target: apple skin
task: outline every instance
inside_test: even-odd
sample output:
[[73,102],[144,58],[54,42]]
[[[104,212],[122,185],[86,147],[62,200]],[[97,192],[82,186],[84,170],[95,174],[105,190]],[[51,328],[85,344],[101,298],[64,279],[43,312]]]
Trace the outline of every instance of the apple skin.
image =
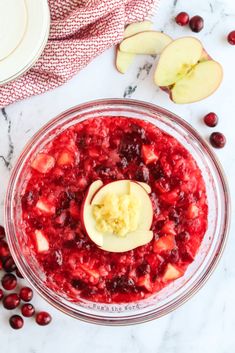
[[213,59],[207,52],[203,47],[202,55],[199,61],[200,62],[206,61],[213,60]]
[[163,87],[165,86],[163,86],[158,87],[163,91],[168,94],[170,94],[170,87],[168,86]]

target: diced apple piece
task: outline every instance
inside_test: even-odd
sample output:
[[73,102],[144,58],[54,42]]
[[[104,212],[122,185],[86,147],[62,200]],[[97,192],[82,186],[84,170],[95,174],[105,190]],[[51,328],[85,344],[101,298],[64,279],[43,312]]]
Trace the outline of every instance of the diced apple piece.
[[217,62],[212,60],[208,61],[205,61],[198,64],[184,77],[175,84],[171,91],[171,96],[172,100],[176,103],[182,104],[195,102],[203,99],[209,96],[216,91],[220,84],[222,80],[223,76],[223,71],[221,65]]
[[43,252],[47,252],[49,249],[49,243],[47,238],[44,233],[40,230],[35,230],[35,239],[36,243],[37,251],[41,253]]
[[150,279],[150,275],[148,274],[146,274],[146,275],[139,278],[137,282],[137,285],[141,287],[144,287],[147,291],[152,292],[152,284]]
[[190,204],[187,211],[187,217],[190,219],[194,219],[198,217],[199,213],[199,207],[198,209],[197,205],[193,204]]
[[162,233],[173,235],[176,235],[175,228],[175,222],[173,221],[167,221],[163,226],[161,230]]
[[41,173],[46,173],[48,172],[54,167],[55,163],[55,159],[51,156],[47,154],[43,153],[39,153],[34,160],[31,165],[31,167]]
[[144,161],[146,165],[153,163],[157,161],[158,161],[159,157],[154,150],[153,146],[149,145],[143,145],[141,150],[141,154]]
[[[124,74],[128,69],[133,62],[136,55],[128,53],[124,53],[119,50],[119,46],[117,47],[116,56],[116,67],[119,72]],[[152,22],[148,21],[142,21],[144,22],[133,23],[127,26],[124,32],[124,38],[126,38],[135,34],[143,31],[150,30],[152,27]]]
[[74,161],[74,157],[71,152],[65,151],[61,153],[60,153],[57,159],[57,165],[62,166],[69,165],[73,165]]
[[161,87],[164,86],[169,86],[173,84],[182,78],[192,67],[198,63],[202,54],[203,48],[201,42],[195,38],[191,37],[185,37],[173,41],[164,49],[160,57],[154,76],[154,80],[157,85]]
[[124,31],[124,38],[126,38],[132,36],[137,33],[150,30],[153,26],[153,23],[150,21],[141,21],[143,22],[138,22],[132,23],[127,26]]
[[165,282],[169,281],[174,280],[180,277],[184,274],[183,270],[182,270],[178,267],[175,265],[173,265],[169,263],[168,264],[166,268],[165,272],[162,278],[163,282]]
[[163,33],[155,31],[144,31],[146,32],[141,32],[134,35],[125,39],[120,43],[120,47],[119,47],[122,52],[134,54],[141,54],[156,55],[161,53],[162,51],[172,40],[169,36]]
[[154,242],[153,249],[155,253],[160,253],[164,251],[170,251],[174,249],[176,244],[175,241],[175,237],[172,235],[166,235],[164,236],[163,236]]
[[46,198],[41,197],[37,202],[36,207],[39,210],[43,213],[50,215],[53,215],[54,214],[56,209],[54,205],[53,205],[49,202],[48,202]]

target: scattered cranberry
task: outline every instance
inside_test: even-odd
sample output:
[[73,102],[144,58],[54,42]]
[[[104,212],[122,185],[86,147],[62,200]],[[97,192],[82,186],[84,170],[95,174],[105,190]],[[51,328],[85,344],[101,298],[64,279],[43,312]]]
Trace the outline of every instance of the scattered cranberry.
[[203,29],[204,25],[204,21],[202,17],[200,16],[195,16],[191,18],[189,22],[189,25],[192,31],[197,33],[201,31]]
[[1,281],[2,283],[3,288],[7,290],[12,290],[16,287],[17,283],[17,280],[15,275],[11,274],[5,274]]
[[0,240],[4,239],[5,237],[5,231],[4,227],[0,225]]
[[187,25],[189,22],[189,15],[185,12],[181,12],[176,16],[175,20],[178,25],[183,26]]
[[224,147],[226,143],[226,139],[224,135],[222,133],[218,132],[213,132],[210,136],[210,142],[213,147],[218,148],[222,148]]
[[232,45],[235,45],[235,31],[233,31],[229,33],[227,37],[228,42]]
[[39,312],[36,316],[36,321],[38,325],[44,326],[49,324],[50,323],[52,319],[50,314],[46,312]]
[[204,116],[204,121],[207,126],[211,127],[215,127],[218,123],[218,116],[213,112],[212,112],[208,113],[208,114]]
[[6,309],[10,310],[14,309],[19,306],[20,302],[20,298],[18,294],[14,293],[10,294],[6,296],[5,297],[3,301],[3,305]]
[[31,288],[27,287],[23,287],[20,291],[20,295],[19,293],[21,299],[26,302],[32,301],[31,300],[33,297],[33,290]]
[[10,272],[12,272],[16,270],[16,265],[12,257],[13,256],[10,256],[4,261],[3,266],[4,270],[9,273]]
[[18,268],[16,270],[16,274],[18,278],[22,278],[23,279],[24,278],[22,274],[20,272]]
[[18,315],[14,315],[12,316],[11,316],[9,320],[10,326],[14,329],[21,329],[23,326],[24,325],[24,321],[22,317]]
[[1,290],[0,288],[0,299],[1,301],[4,295],[2,288]]
[[5,240],[0,240],[0,257],[4,257],[2,258],[9,256],[10,254],[10,253],[8,245]]
[[32,317],[35,313],[35,309],[33,305],[29,304],[24,304],[21,308],[21,312],[24,317]]

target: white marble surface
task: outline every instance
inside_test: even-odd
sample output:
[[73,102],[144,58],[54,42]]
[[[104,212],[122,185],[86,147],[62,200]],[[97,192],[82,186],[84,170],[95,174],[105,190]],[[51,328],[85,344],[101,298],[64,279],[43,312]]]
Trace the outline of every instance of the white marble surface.
[[[111,49],[99,57],[67,84],[51,92],[11,105],[0,113],[0,154],[2,158],[0,162],[0,198],[2,211],[3,199],[9,176],[9,171],[24,145],[37,130],[52,117],[66,109],[81,102],[103,97],[123,97],[125,92],[126,97],[145,100],[158,104],[180,115],[193,125],[207,139],[211,130],[202,124],[201,117],[213,109],[220,117],[219,130],[225,133],[228,142],[225,148],[216,152],[226,172],[230,185],[232,200],[235,196],[235,141],[235,98],[234,93],[235,71],[234,66],[235,48],[227,44],[225,37],[230,30],[235,30],[235,0],[193,0],[189,1],[161,0],[160,6],[155,18],[155,27],[175,37],[193,34],[188,29],[178,27],[171,18],[181,10],[188,11],[191,15],[200,14],[205,18],[205,29],[195,36],[201,39],[209,53],[224,65],[224,80],[220,89],[211,97],[201,102],[192,105],[178,106],[169,101],[166,95],[153,85],[152,79],[154,59],[149,57],[140,57],[125,76],[120,75],[113,66],[114,53]],[[40,328],[28,319],[23,330],[15,331],[9,328],[7,321],[9,313],[0,309],[0,351],[10,353],[49,353],[53,352],[62,353],[66,352],[71,353],[85,352],[92,353],[117,353],[121,352],[136,353],[169,353],[173,352],[188,353],[208,352],[219,353],[230,353],[234,351],[235,343],[235,312],[234,308],[235,288],[235,268],[234,261],[235,241],[233,235],[235,224],[233,219],[230,236],[225,253],[218,267],[208,282],[193,299],[171,314],[156,321],[137,326],[116,328],[108,327],[100,327],[79,322],[64,315],[52,308],[36,295],[34,302],[37,308],[49,310],[53,315],[53,322],[49,327]]]

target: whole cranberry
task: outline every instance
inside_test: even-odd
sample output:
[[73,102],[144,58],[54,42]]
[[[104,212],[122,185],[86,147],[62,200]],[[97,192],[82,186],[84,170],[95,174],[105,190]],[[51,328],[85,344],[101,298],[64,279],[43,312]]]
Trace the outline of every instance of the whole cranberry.
[[11,316],[9,320],[10,326],[14,329],[21,329],[23,326],[24,325],[24,321],[22,317],[18,315],[14,315],[12,316]]
[[0,225],[0,240],[4,239],[5,237],[5,231],[4,227]]
[[14,309],[19,306],[20,302],[20,298],[18,294],[16,293],[12,293],[8,295],[3,299],[3,305],[6,309],[10,310]]
[[189,15],[185,12],[180,12],[175,18],[175,20],[178,25],[183,26],[187,25],[189,22]]
[[8,257],[4,260],[3,267],[5,271],[9,273],[10,272],[12,272],[16,270],[16,265],[12,257],[13,256],[10,256]]
[[0,288],[0,299],[1,301],[4,295],[2,288],[1,290]]
[[208,114],[204,116],[204,121],[207,126],[211,127],[215,127],[218,123],[218,116],[213,112],[212,112],[208,113]]
[[36,320],[37,324],[43,326],[47,325],[51,322],[52,318],[50,314],[46,312],[42,312],[44,311],[40,312],[36,315]]
[[16,287],[17,283],[17,279],[15,275],[13,274],[5,274],[2,279],[2,285],[4,289],[8,290],[12,290]]
[[228,42],[232,45],[235,45],[235,31],[233,31],[229,33],[227,37]]
[[23,304],[21,308],[21,312],[24,317],[32,317],[35,313],[35,309],[33,305],[29,304]]
[[218,148],[222,148],[224,147],[226,143],[226,139],[224,135],[222,133],[218,132],[213,132],[210,136],[210,142],[213,147]]
[[204,21],[202,17],[200,16],[195,16],[191,18],[189,22],[189,25],[192,31],[197,33],[201,31],[203,29],[204,25]]
[[0,257],[4,258],[10,255],[10,253],[8,245],[5,240],[0,240]]
[[33,297],[33,290],[31,288],[27,287],[23,287],[22,289],[21,287],[20,294],[19,292],[20,297],[23,301],[27,302],[31,301],[31,300]]
[[16,268],[16,274],[18,278],[22,278],[23,279],[24,278],[22,274],[20,272],[18,268]]

